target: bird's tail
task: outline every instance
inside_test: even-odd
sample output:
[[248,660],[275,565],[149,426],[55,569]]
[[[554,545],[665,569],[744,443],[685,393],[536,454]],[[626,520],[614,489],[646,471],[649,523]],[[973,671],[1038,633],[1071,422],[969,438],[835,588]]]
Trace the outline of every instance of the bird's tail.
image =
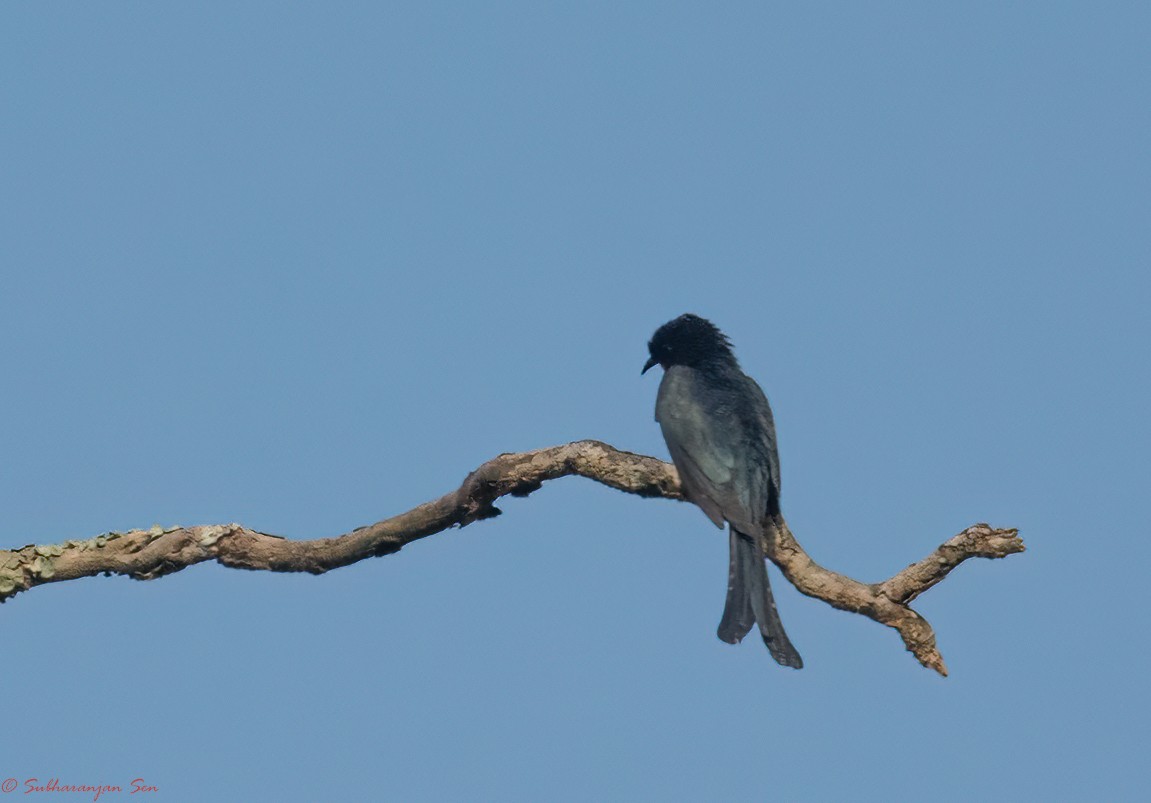
[[788,638],[776,608],[771,590],[764,556],[757,539],[732,527],[729,534],[730,549],[729,582],[724,612],[718,630],[718,637],[725,642],[734,644],[740,642],[754,624],[758,624],[761,635],[774,660],[782,665],[798,669],[803,667],[802,659]]

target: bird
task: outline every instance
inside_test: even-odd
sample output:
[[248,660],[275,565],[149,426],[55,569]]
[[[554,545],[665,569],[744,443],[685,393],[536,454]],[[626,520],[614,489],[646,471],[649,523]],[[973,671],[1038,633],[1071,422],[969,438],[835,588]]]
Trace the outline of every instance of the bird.
[[723,642],[738,644],[755,623],[772,657],[779,665],[800,669],[804,663],[785,631],[772,595],[764,554],[780,521],[780,469],[772,410],[761,387],[741,370],[729,338],[711,321],[688,312],[658,327],[648,343],[649,357],[640,374],[659,364],[664,371],[657,395],[655,413],[687,500],[698,506],[719,529],[728,523],[730,557],[727,596],[717,635]]

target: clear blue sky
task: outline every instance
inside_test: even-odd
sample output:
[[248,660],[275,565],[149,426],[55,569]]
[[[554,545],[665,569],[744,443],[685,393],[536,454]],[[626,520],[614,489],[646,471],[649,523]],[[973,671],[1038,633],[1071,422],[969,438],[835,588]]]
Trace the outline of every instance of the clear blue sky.
[[587,438],[666,457],[652,410],[658,377],[638,375],[653,328],[685,310],[715,319],[772,401],[780,434],[784,512],[814,558],[862,580],[882,580],[973,522],[1020,527],[1031,551],[1004,561],[969,563],[920,600],[953,675],[945,680],[919,667],[892,632],[776,584],[783,618],[808,667],[783,671],[754,640],[733,648],[714,638],[726,581],[726,539],[694,508],[567,479],[504,505],[505,515],[318,578],[197,567],[152,583],[100,578],[39,588],[0,607],[5,660],[0,777],[159,786],[155,801],[480,800],[1133,800],[1147,788],[1148,351],[1151,248],[1151,11],[1145,3],[133,3],[6,3],[0,14],[0,545],[14,547],[142,526],[235,522],[298,539],[337,534],[445,493],[492,455]]

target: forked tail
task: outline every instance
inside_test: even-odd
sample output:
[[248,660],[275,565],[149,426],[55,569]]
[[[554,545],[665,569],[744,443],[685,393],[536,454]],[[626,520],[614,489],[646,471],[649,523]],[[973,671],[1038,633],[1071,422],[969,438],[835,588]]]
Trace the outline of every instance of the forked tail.
[[761,635],[774,660],[782,665],[798,669],[803,667],[802,659],[786,634],[773,599],[765,560],[760,545],[754,537],[730,528],[729,542],[730,547],[729,581],[725,607],[717,635],[722,641],[734,644],[741,641],[754,624],[758,624]]

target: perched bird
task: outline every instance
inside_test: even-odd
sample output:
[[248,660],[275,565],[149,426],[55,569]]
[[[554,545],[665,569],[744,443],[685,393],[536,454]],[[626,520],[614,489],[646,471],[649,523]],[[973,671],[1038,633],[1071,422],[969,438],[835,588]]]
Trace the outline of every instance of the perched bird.
[[719,527],[729,522],[730,565],[726,604],[717,634],[721,641],[739,643],[756,623],[772,657],[781,665],[802,669],[802,659],[789,640],[774,604],[763,551],[764,539],[772,536],[780,511],[780,473],[773,416],[761,387],[740,369],[729,340],[711,321],[686,313],[658,328],[648,344],[650,356],[641,374],[658,364],[665,370],[656,401],[656,415],[687,499],[697,505]]

